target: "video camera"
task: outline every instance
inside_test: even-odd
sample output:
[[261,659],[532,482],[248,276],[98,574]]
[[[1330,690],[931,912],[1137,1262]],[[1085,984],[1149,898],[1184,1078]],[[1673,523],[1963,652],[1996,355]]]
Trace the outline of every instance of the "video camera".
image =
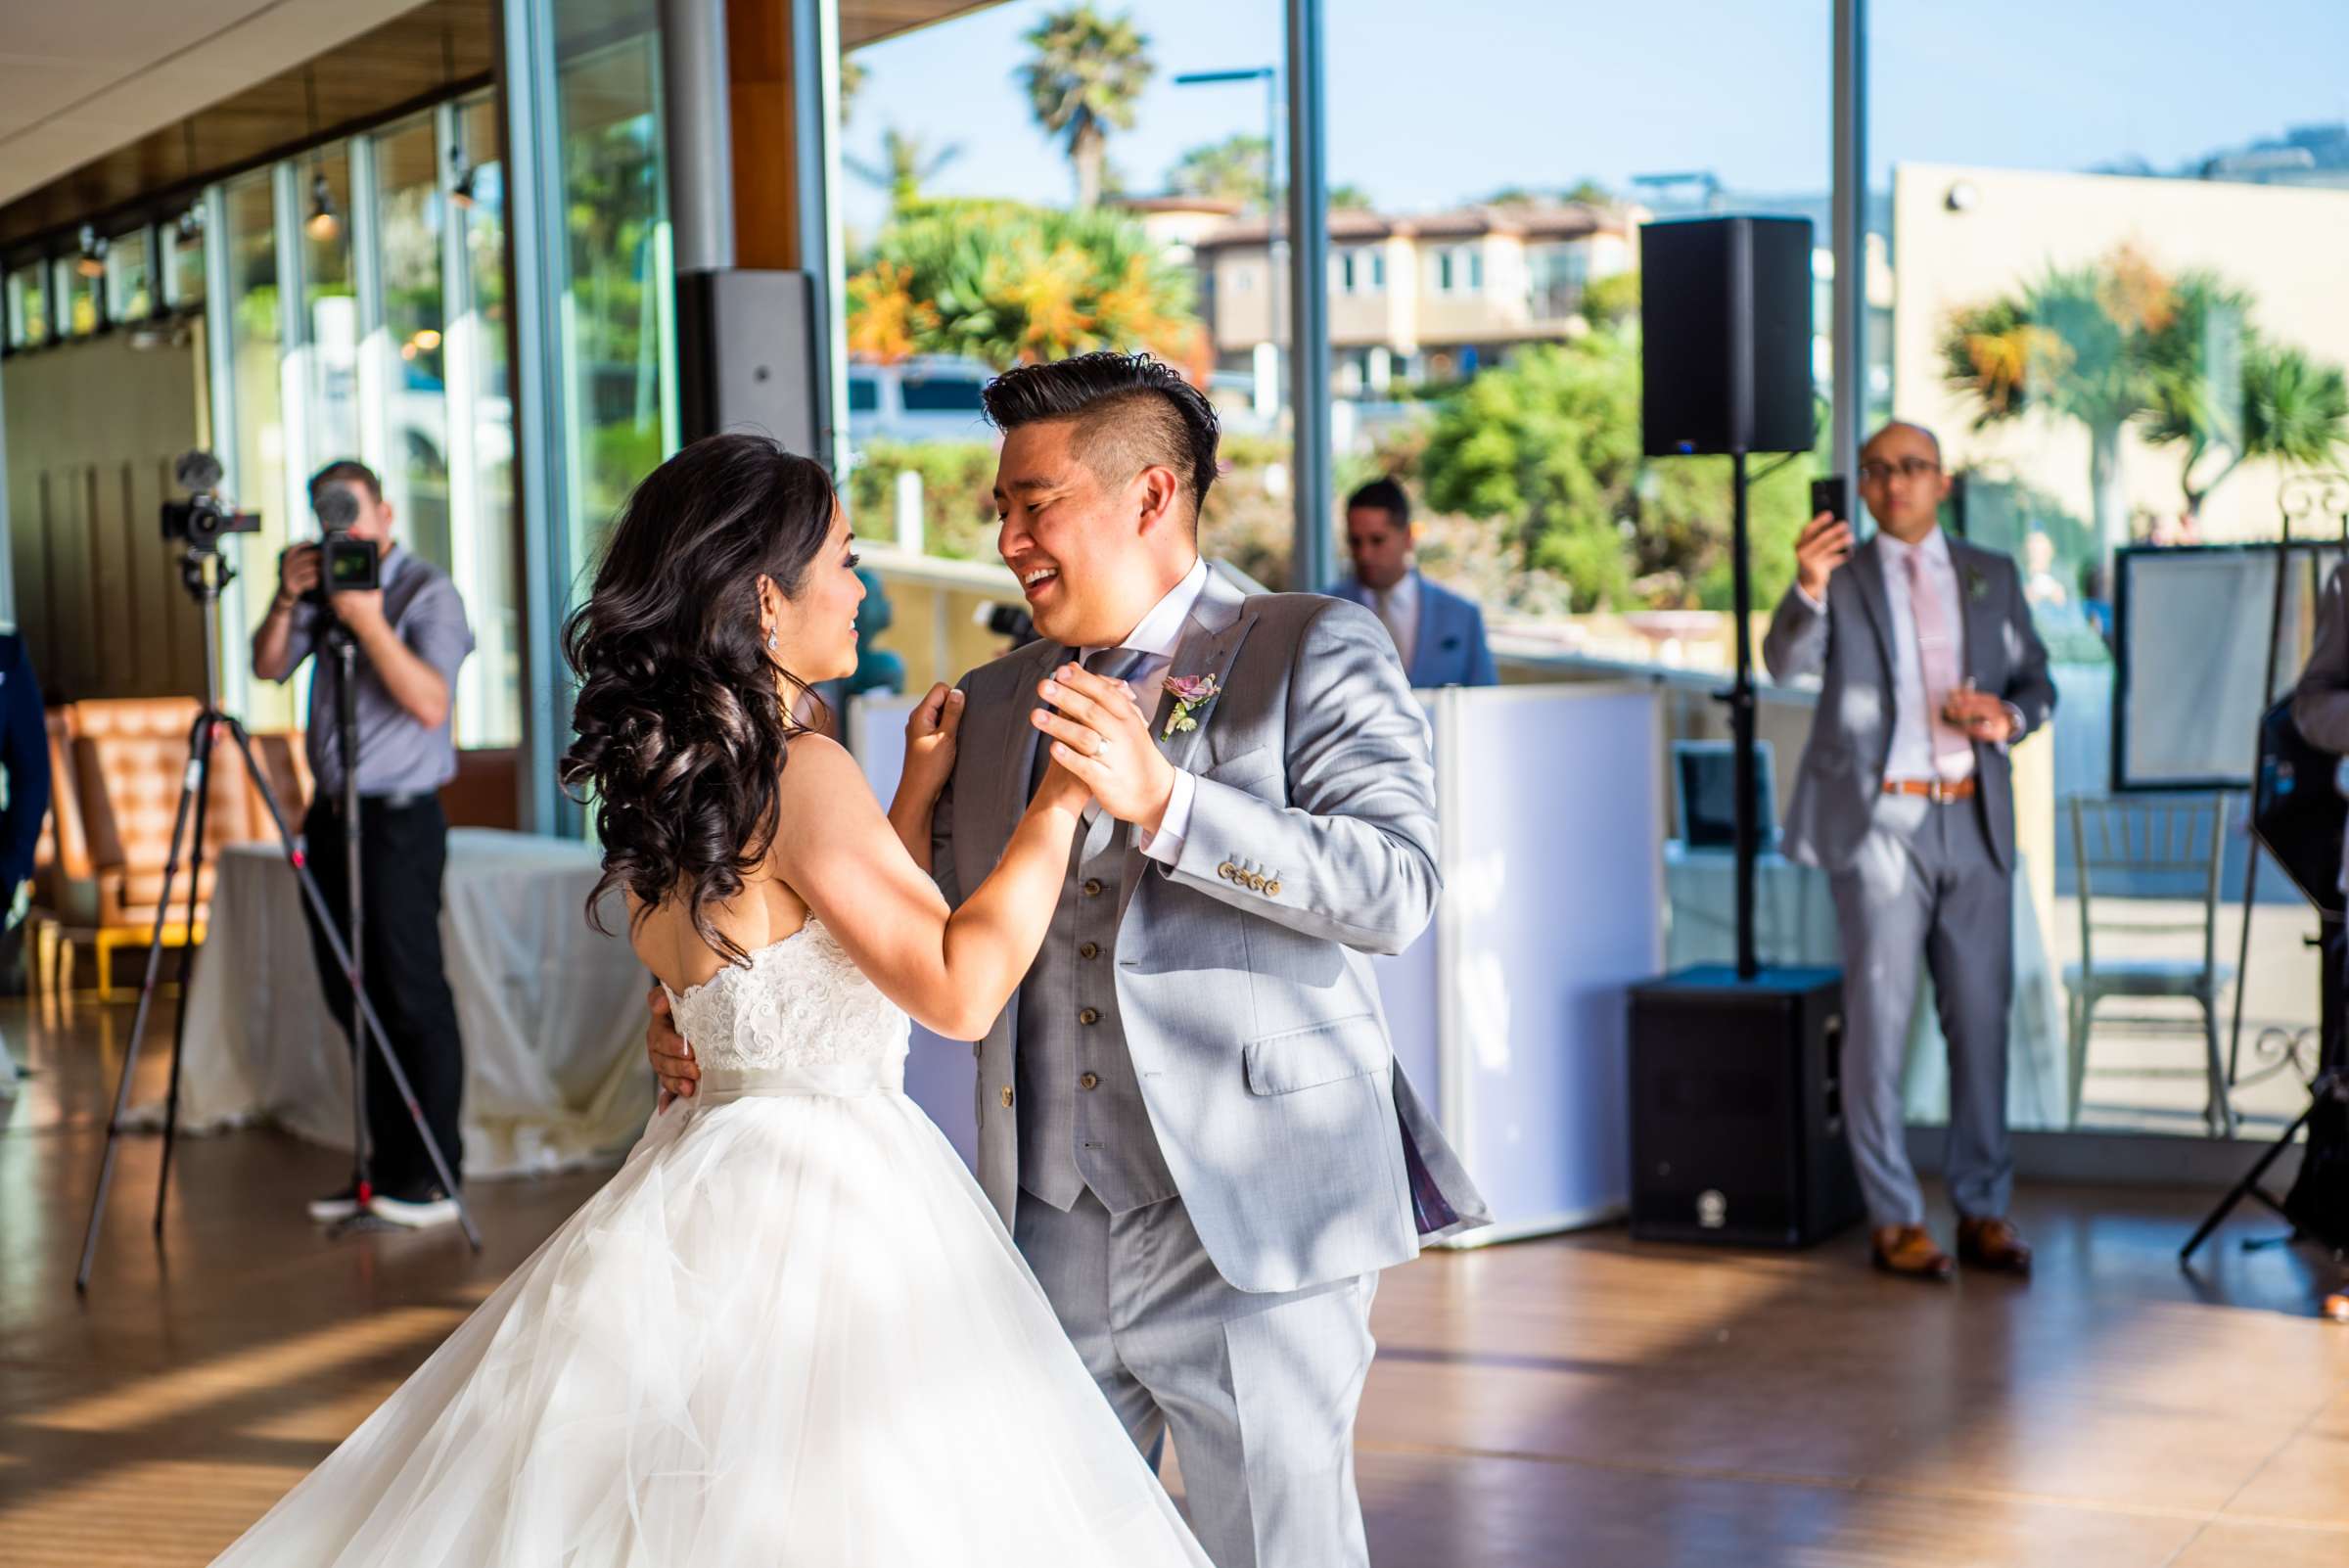
[[259,513],[235,511],[217,492],[224,472],[216,457],[198,448],[181,455],[174,467],[176,484],[192,493],[186,501],[165,501],[160,512],[163,539],[185,543],[192,552],[215,552],[221,535],[259,531],[262,521]]

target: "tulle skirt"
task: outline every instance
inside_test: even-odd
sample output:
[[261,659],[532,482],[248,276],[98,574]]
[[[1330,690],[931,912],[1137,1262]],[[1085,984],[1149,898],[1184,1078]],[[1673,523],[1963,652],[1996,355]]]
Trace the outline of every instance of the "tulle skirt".
[[888,1091],[847,1096],[795,1094],[675,1104],[656,1118],[624,1165],[347,1440],[217,1562],[352,1568],[637,1568],[688,1564],[726,1568],[1205,1568],[1205,1558],[1092,1382],[994,1213],[945,1139],[907,1097]]

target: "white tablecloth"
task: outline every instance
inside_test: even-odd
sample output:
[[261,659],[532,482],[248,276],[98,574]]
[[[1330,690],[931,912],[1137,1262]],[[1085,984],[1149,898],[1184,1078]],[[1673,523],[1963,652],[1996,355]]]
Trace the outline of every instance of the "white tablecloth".
[[[2070,1127],[2065,1016],[2019,857],[2013,885],[2014,992],[2010,1013],[2008,1122],[2016,1130],[2061,1130]],[[1757,954],[1765,965],[1841,965],[1834,907],[1824,873],[1771,851],[1756,862]],[[1692,850],[1670,841],[1665,853],[1669,921],[1667,969],[1734,961],[1734,858],[1727,851]],[[1911,1028],[1904,1081],[1905,1113],[1911,1124],[1941,1125],[1948,1117],[1947,1051],[1938,1024],[1931,979],[1925,976]]]
[[[584,900],[599,872],[596,852],[578,843],[478,828],[451,831],[442,926],[446,974],[454,993],[467,1061],[463,1130],[468,1177],[546,1172],[607,1156],[634,1140],[651,1110],[655,1089],[642,1050],[649,979],[622,935],[599,936],[584,921]],[[207,944],[195,963],[181,1080],[181,1126],[199,1131],[267,1116],[306,1139],[345,1149],[351,1144],[350,1070],[342,1033],[326,1013],[294,877],[275,844],[233,846],[221,856]],[[160,1120],[161,1106],[142,1107],[142,1121]]]

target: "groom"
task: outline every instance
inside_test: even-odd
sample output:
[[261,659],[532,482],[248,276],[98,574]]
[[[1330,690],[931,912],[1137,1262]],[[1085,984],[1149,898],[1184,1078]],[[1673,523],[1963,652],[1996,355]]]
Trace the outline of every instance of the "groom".
[[[1367,1562],[1352,1458],[1352,1425],[1373,1348],[1367,1321],[1378,1270],[1415,1256],[1421,1239],[1487,1222],[1484,1204],[1394,1061],[1367,954],[1401,952],[1431,919],[1440,887],[1427,729],[1383,625],[1360,607],[1316,595],[1243,596],[1198,556],[1198,516],[1216,473],[1217,423],[1209,403],[1175,372],[1150,359],[1102,353],[1011,371],[988,388],[986,410],[1004,436],[995,489],[1001,555],[1020,580],[1041,639],[968,675],[954,774],[935,813],[933,868],[950,903],[993,868],[1047,759],[1046,736],[1070,745],[1098,804],[1076,847],[1049,936],[1017,995],[979,1046],[980,1176],[1096,1382],[1146,1453],[1173,1432],[1198,1535],[1219,1568],[1339,1568]],[[674,1088],[694,1074],[660,1014],[650,1039],[656,1067]]]

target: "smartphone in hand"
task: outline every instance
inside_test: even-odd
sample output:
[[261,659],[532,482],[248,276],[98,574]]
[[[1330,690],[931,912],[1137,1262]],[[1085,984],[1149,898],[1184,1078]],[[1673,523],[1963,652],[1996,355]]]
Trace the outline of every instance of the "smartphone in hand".
[[1814,517],[1823,512],[1846,524],[1851,522],[1848,478],[1842,475],[1830,475],[1812,480],[1810,490],[1810,515]]

